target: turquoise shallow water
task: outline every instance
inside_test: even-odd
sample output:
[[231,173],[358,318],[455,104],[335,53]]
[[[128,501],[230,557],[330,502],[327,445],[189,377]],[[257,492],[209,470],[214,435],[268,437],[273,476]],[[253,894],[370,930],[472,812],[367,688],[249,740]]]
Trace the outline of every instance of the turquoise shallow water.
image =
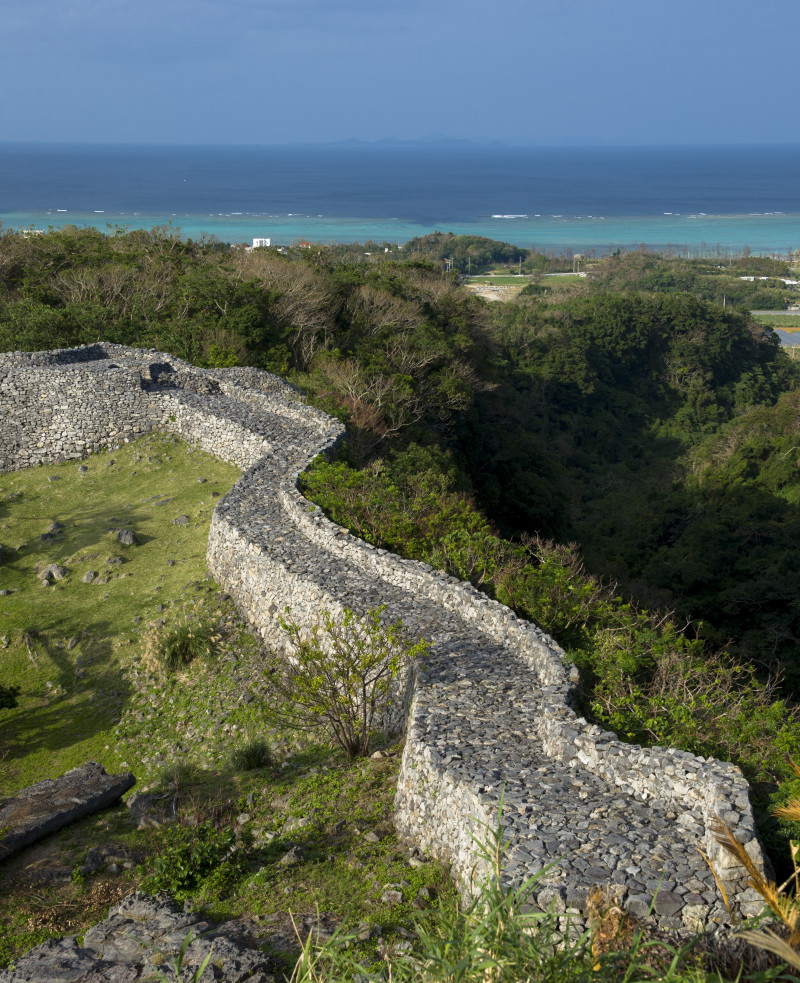
[[46,210],[0,213],[5,228],[57,228],[69,224],[95,227],[105,231],[110,227],[145,228],[172,223],[186,237],[197,239],[207,235],[233,243],[249,243],[254,237],[270,237],[274,244],[289,244],[301,240],[316,242],[401,242],[437,230],[485,236],[543,250],[598,252],[634,247],[642,243],[651,248],[687,251],[741,250],[746,246],[758,254],[800,249],[800,215],[684,215],[577,217],[564,218],[551,216],[477,219],[444,224],[428,224],[401,219],[363,218],[333,218],[299,215],[199,215],[172,213],[123,214]]
[[477,234],[545,250],[591,252],[638,245],[708,252],[715,248],[780,253],[800,247],[800,144],[774,147],[550,148],[411,146],[206,147],[129,145],[0,144],[0,219],[6,226],[45,228],[69,222],[105,228],[108,223],[137,228],[172,222],[189,238],[214,235],[220,240],[239,243],[265,236],[282,245],[301,239],[326,242],[400,242],[436,230]]

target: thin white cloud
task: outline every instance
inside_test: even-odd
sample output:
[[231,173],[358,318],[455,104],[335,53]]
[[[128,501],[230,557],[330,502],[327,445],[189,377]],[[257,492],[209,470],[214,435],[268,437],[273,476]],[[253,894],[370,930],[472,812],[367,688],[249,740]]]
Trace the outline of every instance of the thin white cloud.
[[194,58],[254,57],[280,44],[282,50],[296,49],[298,54],[336,49],[344,55],[366,44],[397,43],[402,36],[413,36],[420,21],[421,0],[410,0],[405,4],[363,0],[134,0],[75,0],[61,5],[50,0],[7,0],[3,31],[6,50],[40,61],[68,64],[70,56],[99,65],[119,63],[147,65],[190,61]]

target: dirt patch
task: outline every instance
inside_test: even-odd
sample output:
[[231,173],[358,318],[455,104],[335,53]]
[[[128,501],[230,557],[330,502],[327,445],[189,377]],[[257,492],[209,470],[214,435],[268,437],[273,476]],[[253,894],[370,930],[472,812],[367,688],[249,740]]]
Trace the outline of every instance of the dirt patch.
[[471,292],[481,297],[486,300],[498,302],[507,302],[515,299],[527,284],[525,283],[518,285],[495,285],[473,284],[466,284],[466,288]]

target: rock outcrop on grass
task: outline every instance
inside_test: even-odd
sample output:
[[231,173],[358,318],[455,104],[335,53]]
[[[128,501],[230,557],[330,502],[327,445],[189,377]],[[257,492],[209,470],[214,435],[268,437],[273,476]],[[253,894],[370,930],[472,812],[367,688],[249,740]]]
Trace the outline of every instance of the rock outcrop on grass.
[[[128,983],[158,979],[159,972],[169,979],[189,979],[202,965],[210,952],[211,957],[201,979],[223,983],[275,983],[269,958],[254,947],[249,947],[233,934],[233,925],[221,926],[190,911],[183,911],[165,895],[151,897],[136,891],[110,910],[108,917],[87,931],[81,944],[73,937],[48,940],[17,960],[13,970],[0,971],[0,983]],[[176,977],[171,969],[189,933],[192,939],[181,956],[182,976]]]
[[[297,491],[297,478],[315,455],[330,450],[344,434],[340,423],[302,403],[294,389],[274,376],[251,369],[198,370],[167,355],[103,344],[71,351],[0,355],[0,463],[6,470],[88,454],[160,427],[243,469],[243,476],[214,509],[207,554],[208,566],[266,646],[280,648],[287,640],[278,620],[289,606],[293,622],[309,627],[324,608],[335,614],[347,606],[360,613],[385,604],[387,620],[401,619],[413,637],[424,636],[432,645],[424,667],[400,680],[393,708],[381,721],[384,728],[408,728],[396,800],[396,826],[403,837],[451,865],[467,891],[488,865],[473,839],[495,824],[502,800],[509,844],[506,877],[515,884],[539,873],[538,904],[564,913],[580,911],[593,887],[610,885],[625,908],[639,915],[651,910],[663,927],[691,927],[729,920],[701,849],[716,862],[733,907],[748,915],[760,910],[760,901],[747,886],[747,875],[717,845],[713,830],[717,816],[733,827],[756,865],[762,862],[745,780],[736,766],[670,749],[633,747],[577,716],[571,705],[578,678],[551,637],[467,584],[363,542],[329,521]],[[59,400],[41,398],[55,390]]]
[[53,582],[62,580],[68,572],[67,568],[58,564],[49,564],[37,574],[40,580],[44,584],[48,584]]
[[26,788],[0,803],[0,861],[49,834],[76,820],[114,804],[135,784],[135,777],[129,772],[117,775],[108,775],[100,764],[90,761],[56,779],[47,779]]

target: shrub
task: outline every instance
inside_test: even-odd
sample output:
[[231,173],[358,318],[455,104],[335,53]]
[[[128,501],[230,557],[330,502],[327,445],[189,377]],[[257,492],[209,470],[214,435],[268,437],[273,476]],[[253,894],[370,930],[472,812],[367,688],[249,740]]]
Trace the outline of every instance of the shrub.
[[483,585],[489,590],[499,571],[517,570],[521,566],[523,551],[493,533],[486,527],[475,531],[459,528],[441,537],[430,558],[432,565],[479,587]]
[[15,686],[11,687],[0,685],[0,710],[5,709],[12,709],[17,707],[20,688]]
[[270,767],[273,763],[273,758],[269,745],[264,741],[259,739],[250,741],[244,745],[233,750],[231,757],[231,765],[237,771],[250,771]]
[[361,618],[347,607],[338,618],[326,611],[322,612],[322,620],[306,634],[298,624],[282,620],[281,624],[288,634],[292,651],[286,662],[275,666],[273,684],[280,698],[276,711],[281,718],[296,727],[308,730],[322,729],[352,758],[367,755],[370,735],[375,718],[389,709],[394,698],[393,685],[404,666],[427,650],[428,645],[423,639],[414,644],[407,643],[402,622],[384,625],[381,620],[385,607],[380,606]]
[[207,620],[195,610],[184,612],[174,624],[156,627],[149,635],[147,645],[148,653],[170,674],[188,665],[200,656],[210,657],[214,655],[221,637],[217,625]]
[[197,779],[197,771],[195,766],[186,760],[178,760],[163,765],[158,771],[156,777],[156,784],[159,788],[177,791]]
[[605,585],[586,572],[576,543],[561,544],[538,536],[522,538],[529,562],[524,565],[511,563],[497,570],[495,591],[498,599],[554,636],[563,646],[581,645],[585,642],[586,630],[595,623],[612,617],[620,605],[614,598],[614,585]]
[[786,773],[786,756],[800,754],[800,710],[779,697],[778,680],[760,681],[752,668],[729,658],[725,651],[711,652],[701,639],[688,639],[669,617],[629,608],[620,612],[617,625],[598,628],[584,652],[574,654],[587,679],[587,705],[592,715],[628,740],[641,744],[676,746],[702,756],[712,756],[737,763],[751,782],[776,781]]
[[167,827],[159,850],[153,862],[153,871],[142,883],[143,889],[150,892],[169,891],[177,901],[182,901],[199,890],[206,882],[212,879],[214,888],[223,890],[231,886],[246,870],[246,852],[237,844],[235,831],[231,828],[219,829],[210,820],[194,826],[173,826]]

